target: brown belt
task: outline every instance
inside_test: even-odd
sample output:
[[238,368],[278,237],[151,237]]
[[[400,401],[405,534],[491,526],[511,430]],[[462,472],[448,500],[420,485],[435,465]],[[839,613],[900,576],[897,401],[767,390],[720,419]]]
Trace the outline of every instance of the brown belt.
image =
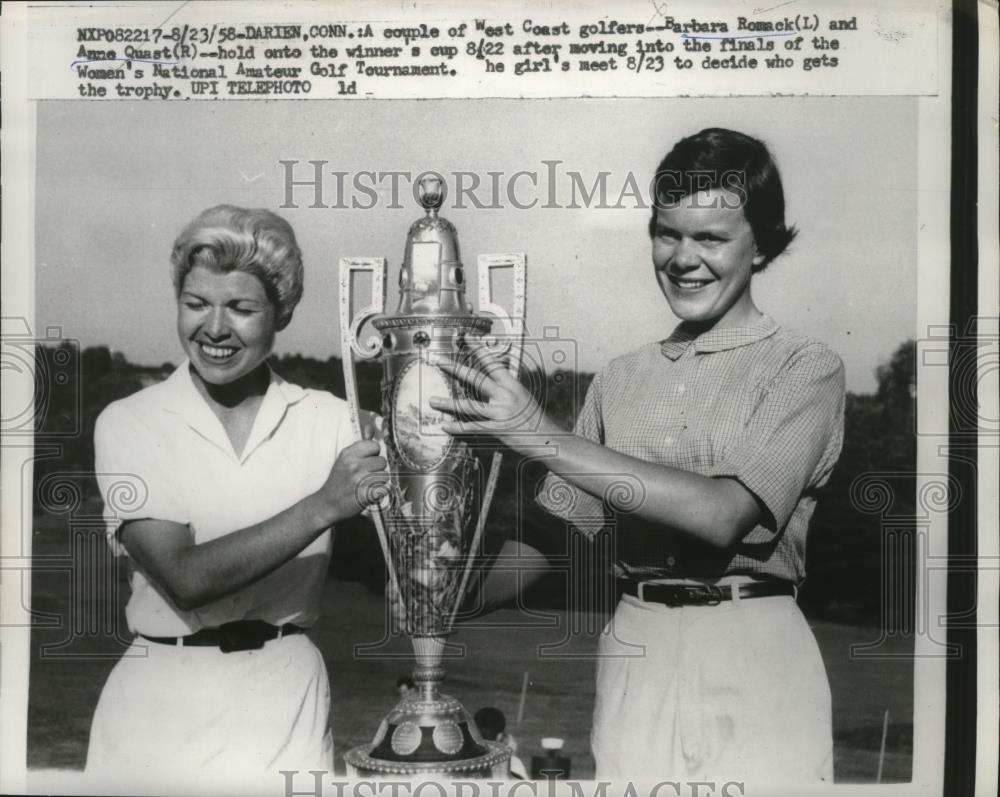
[[636,597],[645,602],[662,604],[672,607],[691,605],[714,605],[734,599],[734,589],[738,599],[743,599],[778,596],[794,596],[796,591],[794,585],[785,581],[752,582],[730,585],[684,584],[671,584],[630,580],[623,580],[619,582],[623,592]]
[[294,624],[286,624],[279,627],[260,620],[246,620],[226,623],[217,628],[206,628],[185,636],[175,637],[163,637],[138,634],[144,640],[160,644],[180,646],[217,647],[224,653],[262,648],[267,641],[283,636],[304,633],[304,629]]

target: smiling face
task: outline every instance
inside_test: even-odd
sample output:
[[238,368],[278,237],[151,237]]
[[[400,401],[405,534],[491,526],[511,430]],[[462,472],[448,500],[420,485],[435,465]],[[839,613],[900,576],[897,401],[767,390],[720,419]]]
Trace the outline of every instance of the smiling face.
[[714,189],[685,195],[678,203],[658,209],[652,240],[652,257],[658,282],[674,314],[683,320],[707,329],[742,326],[756,319],[759,313],[751,298],[750,286],[753,267],[766,259],[757,252],[753,232],[739,204],[739,196],[729,191]]
[[199,377],[209,385],[230,385],[253,373],[270,354],[276,333],[275,308],[268,298],[264,286],[256,276],[242,271],[221,272],[195,265],[186,275],[178,300],[177,328],[181,343]]

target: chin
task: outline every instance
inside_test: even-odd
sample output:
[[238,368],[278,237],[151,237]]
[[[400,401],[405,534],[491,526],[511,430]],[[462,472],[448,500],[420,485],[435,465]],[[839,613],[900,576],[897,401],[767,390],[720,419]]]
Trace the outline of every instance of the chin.
[[682,321],[697,323],[709,323],[714,320],[712,309],[699,306],[683,300],[675,298],[668,298],[668,303],[673,314]]
[[237,380],[254,370],[246,368],[241,362],[234,361],[224,364],[207,363],[199,356],[200,352],[189,352],[189,358],[194,369],[202,380],[207,383],[217,385],[224,385]]
[[194,363],[194,369],[203,382],[214,385],[224,385],[234,381],[243,375],[242,372]]

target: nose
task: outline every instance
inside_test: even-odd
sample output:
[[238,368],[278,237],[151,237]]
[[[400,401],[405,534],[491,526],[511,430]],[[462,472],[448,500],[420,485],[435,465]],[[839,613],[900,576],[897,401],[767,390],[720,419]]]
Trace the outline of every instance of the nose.
[[698,268],[700,264],[700,257],[697,243],[683,237],[677,244],[675,248],[671,259],[673,264],[678,270],[685,271],[689,271]]
[[217,341],[221,340],[228,336],[229,332],[224,313],[224,308],[218,307],[212,310],[205,324],[204,329],[206,335],[211,339]]

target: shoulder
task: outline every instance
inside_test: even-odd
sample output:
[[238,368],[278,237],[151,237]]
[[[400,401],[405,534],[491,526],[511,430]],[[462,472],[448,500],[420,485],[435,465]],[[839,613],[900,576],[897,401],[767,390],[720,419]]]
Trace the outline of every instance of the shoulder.
[[313,388],[306,388],[288,383],[284,383],[283,387],[288,403],[284,425],[287,430],[297,435],[304,435],[315,440],[326,439],[338,441],[343,445],[354,437],[349,404],[344,400],[325,390]]
[[761,342],[767,344],[762,348],[766,353],[764,359],[771,377],[776,380],[793,375],[799,379],[812,380],[829,380],[840,383],[842,390],[845,377],[845,369],[841,357],[826,344],[800,332],[783,328],[779,328],[775,333]]
[[586,393],[591,400],[599,400],[609,390],[614,396],[622,390],[627,391],[631,382],[647,373],[654,363],[660,349],[660,343],[650,343],[632,351],[615,357],[595,373]]
[[659,362],[662,358],[660,342],[650,342],[638,348],[612,359],[597,375],[602,379],[614,379],[620,376],[644,372],[649,366],[651,362]]
[[319,417],[342,418],[346,419],[349,415],[349,407],[346,401],[325,390],[303,387],[285,382],[286,389],[294,391],[297,399],[293,405],[301,412],[315,415]]
[[652,342],[614,358],[596,373],[588,389],[588,395],[594,400],[600,400],[606,395],[610,401],[615,401],[637,389],[653,370],[661,366],[665,359],[661,352],[661,342]]
[[826,344],[798,331],[779,328],[773,337],[775,344],[785,357],[789,364],[798,363],[808,363],[830,370],[843,370],[844,366],[841,358],[835,351]]
[[130,463],[135,466],[136,457],[157,457],[171,448],[170,442],[175,432],[170,423],[170,415],[165,408],[169,399],[169,392],[162,382],[143,389],[131,395],[115,401],[106,406],[97,417],[94,428],[94,448],[97,467],[118,470],[126,469]]
[[[281,426],[296,444],[307,446],[314,455],[323,459],[328,454],[336,457],[340,451],[354,442],[356,437],[355,425],[352,421],[350,406],[347,401],[325,390],[295,386],[294,394],[286,392],[290,402]],[[368,414],[360,410],[360,419],[365,419]],[[321,441],[329,441],[330,446],[317,444]],[[366,421],[362,420],[360,425],[366,425]],[[330,460],[324,467],[332,465]]]
[[97,418],[95,430],[102,431],[132,429],[139,427],[154,428],[168,402],[168,389],[165,381],[146,387],[130,395],[112,402],[101,411]]

